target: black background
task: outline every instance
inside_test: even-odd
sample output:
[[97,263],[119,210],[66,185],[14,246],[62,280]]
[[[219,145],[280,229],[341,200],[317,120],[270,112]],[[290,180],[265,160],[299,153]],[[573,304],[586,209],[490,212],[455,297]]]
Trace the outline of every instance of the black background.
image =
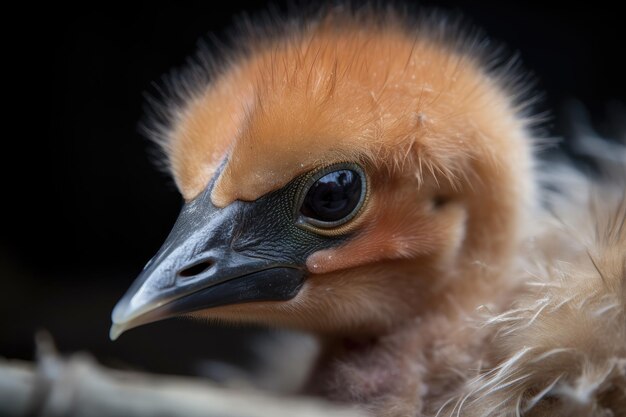
[[[3,152],[5,186],[2,201],[4,225],[0,239],[0,356],[29,359],[33,357],[33,334],[38,329],[49,329],[63,353],[87,349],[108,365],[127,366],[161,372],[194,373],[193,364],[204,358],[251,362],[250,336],[262,333],[259,329],[209,326],[181,320],[171,320],[133,330],[114,343],[108,340],[111,308],[164,239],[182,203],[171,180],[156,169],[148,151],[150,143],[137,132],[142,116],[145,90],[155,92],[152,84],[171,68],[180,67],[195,50],[197,41],[211,32],[220,37],[236,15],[267,9],[267,2],[230,1],[219,5],[204,0],[183,3],[123,5],[90,3],[90,8],[62,6],[16,10],[4,15],[15,27],[4,34],[5,69],[11,73],[3,78],[5,121]],[[582,5],[555,6],[545,2],[534,4],[519,1],[467,2],[442,1],[421,3],[461,13],[521,56],[525,66],[538,80],[537,90],[546,93],[537,111],[552,110],[552,120],[545,125],[551,135],[567,134],[562,109],[574,97],[586,105],[598,130],[606,131],[612,111],[624,103],[626,87],[623,60],[625,33],[622,15],[607,2],[586,2]],[[285,3],[275,2],[277,9],[285,9]]]

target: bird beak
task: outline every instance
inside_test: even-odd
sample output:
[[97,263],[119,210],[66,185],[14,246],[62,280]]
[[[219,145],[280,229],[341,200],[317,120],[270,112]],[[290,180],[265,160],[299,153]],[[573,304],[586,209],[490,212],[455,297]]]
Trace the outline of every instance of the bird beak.
[[287,247],[290,239],[285,239],[279,219],[271,219],[273,202],[246,202],[236,201],[224,208],[216,208],[211,201],[208,187],[201,195],[184,206],[169,236],[154,258],[149,261],[142,272],[113,310],[110,336],[113,341],[125,331],[140,325],[217,306],[254,301],[270,301],[289,300],[297,294],[305,278],[304,256],[295,254]]

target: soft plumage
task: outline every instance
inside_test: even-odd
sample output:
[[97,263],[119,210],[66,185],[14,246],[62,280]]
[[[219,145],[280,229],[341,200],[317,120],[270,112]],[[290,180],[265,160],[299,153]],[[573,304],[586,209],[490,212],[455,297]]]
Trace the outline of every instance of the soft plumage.
[[[397,13],[373,8],[352,12],[334,9],[315,18],[273,23],[282,29],[249,27],[238,53],[230,53],[224,63],[195,66],[185,80],[171,83],[179,97],[167,109],[167,121],[151,130],[163,147],[175,181],[187,203],[184,216],[193,215],[202,200],[218,214],[280,194],[316,168],[356,163],[366,174],[367,195],[356,217],[339,227],[322,229],[300,224],[324,243],[339,239],[339,243],[305,252],[306,279],[291,298],[274,301],[257,300],[186,310],[185,314],[232,322],[245,321],[315,332],[323,349],[306,390],[335,400],[356,403],[380,416],[433,415],[496,416],[509,415],[616,416],[625,412],[626,308],[626,237],[624,193],[599,183],[603,199],[558,194],[542,207],[540,181],[554,173],[553,186],[563,179],[576,178],[579,186],[597,187],[578,173],[536,168],[534,148],[537,142],[513,65],[496,65],[478,37],[465,37],[438,15],[410,21]],[[137,293],[144,296],[162,288],[136,287],[113,319],[123,329],[160,318],[152,313],[173,298],[129,313]],[[230,248],[244,253],[259,242],[244,235],[258,220],[241,215],[228,223]],[[195,279],[197,260],[177,274]],[[213,259],[204,263],[207,271],[217,262]],[[282,248],[282,242],[270,241],[270,247]],[[196,251],[203,241],[186,247]],[[584,234],[584,225],[590,225],[592,234]]]
[[[251,35],[244,51],[222,67],[210,84],[195,88],[183,105],[176,108],[162,139],[171,169],[184,198],[190,200],[204,188],[226,154],[230,156],[210,198],[219,207],[238,199],[250,201],[280,187],[298,175],[320,165],[355,160],[366,166],[372,182],[371,198],[358,222],[362,230],[358,237],[340,249],[315,253],[307,261],[307,268],[321,278],[308,283],[334,292],[334,299],[318,298],[314,291],[293,301],[310,305],[298,311],[307,326],[325,328],[343,325],[389,326],[390,322],[416,314],[415,310],[432,311],[432,305],[458,292],[479,294],[480,281],[488,280],[475,261],[491,264],[492,269],[507,261],[518,241],[526,208],[533,203],[534,185],[531,152],[534,140],[527,129],[529,120],[517,112],[519,104],[508,88],[516,88],[514,74],[483,68],[480,54],[485,54],[477,40],[466,40],[440,20],[423,19],[418,30],[392,11],[379,18],[366,10],[357,16],[336,9],[327,16],[298,25],[276,37]],[[357,267],[390,261],[397,261],[363,275]],[[410,286],[387,286],[390,280],[409,279]],[[262,311],[256,309],[243,319],[256,319]],[[463,269],[463,280],[451,283],[459,269]],[[340,307],[342,315],[325,316]],[[376,290],[378,301],[368,296]],[[221,315],[219,310],[212,310],[211,316]]]

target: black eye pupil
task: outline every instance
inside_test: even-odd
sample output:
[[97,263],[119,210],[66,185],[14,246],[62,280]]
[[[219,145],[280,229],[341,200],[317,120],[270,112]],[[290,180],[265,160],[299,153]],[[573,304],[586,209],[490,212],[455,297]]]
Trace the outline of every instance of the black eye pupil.
[[361,201],[362,183],[361,177],[356,171],[345,169],[328,173],[319,179],[310,187],[304,200],[300,211],[306,217],[320,221],[327,222],[336,222],[350,215]]

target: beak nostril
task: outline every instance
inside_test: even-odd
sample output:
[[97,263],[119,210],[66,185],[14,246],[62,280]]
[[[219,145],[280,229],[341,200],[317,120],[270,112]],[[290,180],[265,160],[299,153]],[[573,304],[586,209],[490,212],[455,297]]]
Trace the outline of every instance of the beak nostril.
[[200,274],[206,271],[211,268],[215,263],[211,260],[207,260],[202,262],[201,262],[179,271],[178,275],[182,277],[192,277]]

